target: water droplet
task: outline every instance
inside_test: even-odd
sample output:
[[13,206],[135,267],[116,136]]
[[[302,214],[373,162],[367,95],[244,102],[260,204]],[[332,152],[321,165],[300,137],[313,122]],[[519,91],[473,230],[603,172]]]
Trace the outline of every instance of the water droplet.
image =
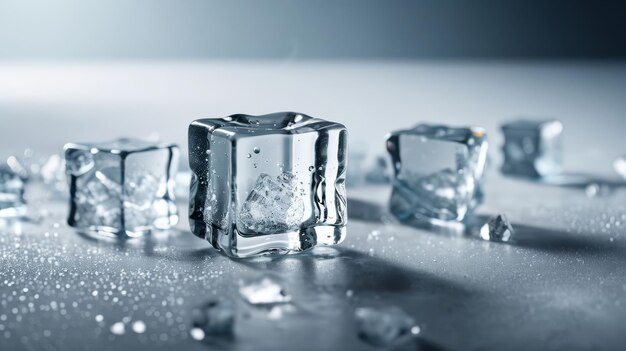
[[118,322],[111,325],[110,330],[111,333],[118,335],[123,335],[125,332],[125,327],[124,323],[120,322]]
[[310,172],[314,171],[315,167],[314,166],[310,166],[309,169]]
[[259,147],[254,147],[253,150],[254,153],[259,154],[261,150],[260,149]]
[[96,322],[102,322],[104,319],[104,317],[100,314],[96,315],[95,318]]
[[251,158],[253,156],[251,154],[247,154],[246,156],[247,158]]
[[140,334],[145,332],[146,330],[146,326],[144,322],[140,320],[133,322],[132,328],[134,332]]
[[204,339],[205,335],[204,331],[202,329],[198,328],[193,328],[190,330],[190,334],[193,339],[199,341]]

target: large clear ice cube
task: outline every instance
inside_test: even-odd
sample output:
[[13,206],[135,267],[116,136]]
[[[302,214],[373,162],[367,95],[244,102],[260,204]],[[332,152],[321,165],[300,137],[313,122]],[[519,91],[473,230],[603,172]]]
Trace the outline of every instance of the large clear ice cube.
[[506,174],[534,178],[557,174],[561,172],[562,164],[562,157],[561,134],[563,127],[560,121],[554,120],[519,120],[502,125],[502,129],[505,141],[502,148],[504,157],[502,168],[502,172]]
[[174,200],[174,180],[178,158],[178,148],[175,144],[156,143],[133,139],[119,139],[111,142],[84,144],[65,144],[65,160],[70,192],[70,207],[68,224],[84,231],[93,231],[109,233],[122,237],[134,237],[155,229],[166,229],[178,222],[178,215]]
[[481,180],[485,166],[488,146],[485,131],[478,127],[456,128],[440,125],[420,124],[413,128],[394,132],[388,136],[386,146],[393,162],[394,178],[390,206],[391,212],[401,220],[417,219],[421,220],[438,221],[462,220],[468,212],[472,211],[482,201]]
[[9,167],[4,165],[0,167],[0,218],[20,217],[26,214],[26,205],[24,199],[24,191],[25,183],[23,179]]
[[230,256],[245,257],[268,253],[287,253],[307,250],[318,244],[331,245],[344,240],[347,217],[345,187],[347,131],[343,125],[314,118],[298,113],[286,112],[260,116],[236,115],[224,118],[196,120],[189,127],[189,160],[192,173],[190,200],[190,225],[194,234],[211,242],[213,246]]

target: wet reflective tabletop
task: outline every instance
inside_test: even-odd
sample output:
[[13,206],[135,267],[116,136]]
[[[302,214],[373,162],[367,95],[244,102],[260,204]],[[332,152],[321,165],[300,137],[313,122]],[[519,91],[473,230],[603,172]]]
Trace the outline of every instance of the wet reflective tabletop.
[[[624,349],[626,319],[626,189],[612,170],[612,160],[626,150],[623,139],[626,80],[626,66],[423,64],[361,64],[271,65],[263,63],[232,65],[27,66],[0,64],[0,111],[3,125],[0,141],[3,158],[31,146],[41,154],[54,153],[66,140],[106,140],[128,132],[138,138],[156,129],[163,139],[185,145],[186,124],[201,115],[220,116],[237,112],[268,112],[291,108],[337,120],[348,127],[353,151],[362,143],[370,154],[383,153],[384,132],[409,126],[421,115],[443,123],[484,125],[492,141],[485,187],[485,204],[478,208],[476,223],[498,213],[505,213],[517,231],[511,243],[490,243],[461,228],[397,223],[386,211],[390,188],[385,185],[364,185],[348,188],[348,231],[346,240],[336,247],[317,248],[308,254],[247,260],[230,260],[190,233],[186,219],[186,198],[177,199],[182,219],[175,229],[124,242],[83,235],[66,226],[67,204],[64,199],[48,199],[42,184],[30,183],[27,191],[29,221],[3,221],[0,233],[0,350],[167,350],[278,350],[374,350],[358,338],[353,309],[362,306],[399,306],[416,320],[422,331],[417,339],[395,346],[399,350],[555,350]],[[566,170],[580,173],[541,184],[500,176],[498,123],[512,115],[527,112],[558,117],[564,121]],[[237,309],[234,337],[198,342],[190,337],[192,309],[214,298],[232,298]],[[280,280],[293,299],[291,303],[274,308],[258,308],[243,302],[238,291],[240,281],[270,274]],[[260,89],[272,76],[310,82],[297,93],[278,84],[271,89]],[[589,191],[589,182],[610,185],[610,191]],[[389,111],[389,127],[372,124]],[[388,79],[394,82],[382,90],[373,87]],[[335,77],[336,86],[322,84]],[[153,84],[134,84],[144,78]]]

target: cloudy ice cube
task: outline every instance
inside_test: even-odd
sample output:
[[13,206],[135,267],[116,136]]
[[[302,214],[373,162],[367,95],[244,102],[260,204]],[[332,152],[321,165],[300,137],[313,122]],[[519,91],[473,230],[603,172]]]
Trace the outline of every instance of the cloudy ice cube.
[[271,253],[290,253],[308,250],[319,244],[332,245],[340,242],[345,238],[347,213],[345,190],[347,133],[344,126],[298,113],[286,112],[260,116],[234,115],[224,118],[194,120],[189,127],[189,163],[191,172],[189,220],[193,234],[209,241],[213,246],[229,256],[246,257]]
[[419,328],[415,323],[414,319],[396,306],[379,308],[363,307],[355,309],[355,317],[357,325],[358,334],[361,339],[375,346],[382,347],[394,344],[407,339],[405,338],[419,334]]
[[480,237],[485,240],[491,241],[508,242],[514,234],[514,230],[507,218],[504,214],[500,214],[491,218],[490,218],[488,222],[483,225],[480,230]]
[[390,203],[390,211],[401,220],[416,219],[434,221],[442,221],[461,220],[482,201],[481,183],[486,161],[487,147],[486,135],[483,129],[474,127],[466,128],[455,128],[439,125],[420,124],[414,128],[394,132],[389,135],[387,141],[387,149],[393,162],[394,178]]
[[[236,311],[233,302],[229,300],[223,300],[221,301],[210,301],[192,310],[192,328],[201,330],[201,333],[197,331],[192,332],[192,336],[197,339],[200,340],[207,336],[229,336],[233,334],[234,325],[236,317]],[[193,335],[200,335],[203,337],[197,337]]]
[[285,290],[281,284],[269,276],[266,276],[246,283],[239,288],[239,291],[242,297],[249,303],[253,305],[267,305],[287,303],[291,301],[291,297]]
[[26,214],[26,207],[24,199],[24,190],[25,184],[23,179],[9,167],[5,166],[0,166],[0,218],[18,217]]
[[502,149],[504,157],[504,161],[502,165],[502,172],[506,174],[527,177],[540,177],[557,174],[561,172],[562,164],[562,156],[561,133],[563,129],[563,125],[558,120],[519,120],[502,125],[502,129],[505,141]]
[[154,229],[165,229],[176,223],[178,218],[173,196],[174,178],[178,151],[176,145],[155,143],[131,139],[120,139],[107,143],[77,144],[66,144],[65,149],[65,163],[70,191],[70,213],[67,223],[82,230],[104,232],[122,236],[136,236]]

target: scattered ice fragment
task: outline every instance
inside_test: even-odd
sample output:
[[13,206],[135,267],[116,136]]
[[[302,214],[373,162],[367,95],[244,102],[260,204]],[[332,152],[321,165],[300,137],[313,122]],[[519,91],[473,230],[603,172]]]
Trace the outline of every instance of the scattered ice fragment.
[[509,241],[514,234],[514,230],[507,218],[504,214],[500,214],[491,218],[490,218],[488,222],[483,225],[480,230],[480,237],[485,240],[492,241],[496,241],[505,242]]
[[8,167],[4,166],[0,166],[0,218],[6,218],[23,216],[26,212],[26,207],[24,199],[24,188],[25,184],[23,179],[16,173]]
[[132,329],[135,333],[140,334],[144,333],[146,330],[146,325],[143,321],[139,320],[137,321],[135,321],[132,325]]
[[125,326],[123,322],[117,322],[113,324],[112,324],[110,328],[110,332],[116,335],[123,335],[125,332]]
[[238,289],[243,298],[249,303],[253,305],[267,305],[287,303],[291,301],[291,297],[280,284],[267,275],[266,277],[252,281],[247,284],[243,285]]
[[199,341],[203,340],[205,338],[205,334],[203,330],[200,328],[193,328],[190,330],[190,334],[193,339]]
[[233,303],[229,300],[223,300],[221,301],[211,301],[204,304],[192,311],[192,319],[193,317],[191,334],[194,339],[201,340],[206,336],[211,335],[232,335],[235,319],[235,309]]
[[626,154],[615,159],[614,164],[613,162],[614,169],[619,175],[625,179],[626,179]]
[[242,206],[239,213],[239,222],[241,227],[247,229],[247,232],[268,234],[284,232],[298,229],[303,221],[305,213],[305,199],[303,195],[304,191],[299,185],[297,180],[292,173],[284,172],[275,178],[264,173],[259,176],[255,185]]
[[359,337],[365,341],[375,346],[381,347],[388,346],[397,342],[406,337],[419,334],[419,327],[417,327],[413,318],[397,307],[392,306],[380,308],[363,307],[355,309],[355,315]]

